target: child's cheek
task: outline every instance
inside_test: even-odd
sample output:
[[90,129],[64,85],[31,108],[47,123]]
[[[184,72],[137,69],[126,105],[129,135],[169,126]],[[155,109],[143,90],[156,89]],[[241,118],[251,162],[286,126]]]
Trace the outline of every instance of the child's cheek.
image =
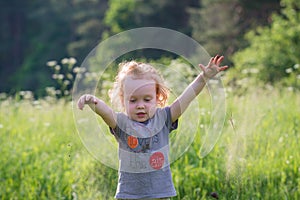
[[153,117],[156,111],[157,106],[156,108],[156,106],[152,106],[149,110],[150,119],[152,117]]
[[135,108],[135,104],[130,104],[128,105],[129,111],[129,112],[133,112]]

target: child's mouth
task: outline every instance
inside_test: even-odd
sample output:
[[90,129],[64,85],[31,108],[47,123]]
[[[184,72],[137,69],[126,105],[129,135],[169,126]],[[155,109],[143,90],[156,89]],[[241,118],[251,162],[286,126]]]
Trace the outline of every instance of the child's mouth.
[[146,113],[140,112],[141,113],[137,113],[138,118],[144,118],[146,115]]

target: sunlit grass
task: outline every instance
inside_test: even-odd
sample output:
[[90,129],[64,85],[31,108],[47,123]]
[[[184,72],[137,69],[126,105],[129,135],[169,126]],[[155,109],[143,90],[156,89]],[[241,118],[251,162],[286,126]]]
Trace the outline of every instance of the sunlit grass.
[[[219,195],[219,199],[300,199],[300,148],[299,144],[300,120],[300,94],[283,90],[265,90],[255,89],[244,95],[228,94],[226,102],[227,107],[225,124],[222,135],[212,152],[203,158],[199,158],[199,151],[201,144],[200,135],[204,134],[209,118],[208,104],[209,98],[203,98],[203,113],[198,120],[202,125],[199,129],[195,140],[187,152],[171,165],[174,181],[178,194],[174,199],[210,199],[210,193],[215,192]],[[113,199],[117,182],[117,171],[109,168],[95,160],[86,150],[80,140],[74,122],[71,104],[64,101],[41,101],[7,99],[0,102],[0,147],[1,151],[0,162],[0,199]]]

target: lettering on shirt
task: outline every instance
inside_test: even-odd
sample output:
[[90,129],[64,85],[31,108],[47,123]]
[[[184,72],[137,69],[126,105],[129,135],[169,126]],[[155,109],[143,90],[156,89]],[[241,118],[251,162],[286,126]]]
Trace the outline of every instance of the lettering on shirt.
[[156,135],[150,138],[138,138],[134,136],[130,135],[128,136],[127,137],[127,144],[130,149],[134,149],[136,153],[141,152],[148,152],[149,149],[150,151],[150,147],[151,145],[159,143],[159,139],[158,135]]

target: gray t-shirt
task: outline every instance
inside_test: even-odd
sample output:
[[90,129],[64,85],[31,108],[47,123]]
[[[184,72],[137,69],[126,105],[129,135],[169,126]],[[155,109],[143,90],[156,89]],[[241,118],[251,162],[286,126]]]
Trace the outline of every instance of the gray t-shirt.
[[164,108],[157,108],[155,115],[147,121],[142,123],[131,120],[123,113],[117,113],[117,127],[110,130],[119,143],[119,158],[120,164],[118,186],[115,198],[126,199],[153,198],[160,198],[176,196],[176,192],[173,183],[170,169],[169,156],[169,133],[173,130],[177,128],[178,122],[172,123],[170,110],[169,106]]

